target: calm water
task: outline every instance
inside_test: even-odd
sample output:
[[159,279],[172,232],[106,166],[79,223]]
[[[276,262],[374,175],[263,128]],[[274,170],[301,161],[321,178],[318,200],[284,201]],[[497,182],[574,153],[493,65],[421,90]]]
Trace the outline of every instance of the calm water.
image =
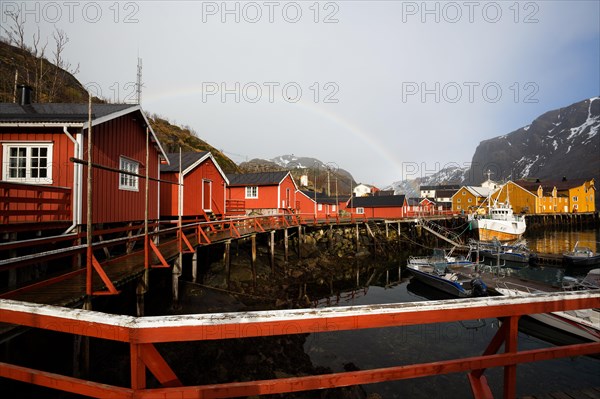
[[[488,319],[461,322],[416,326],[316,334],[311,334],[304,345],[315,366],[328,367],[337,372],[344,371],[344,367],[351,363],[359,369],[367,369],[436,361],[461,357],[481,355],[499,327],[497,319]],[[517,392],[519,396],[600,386],[600,359],[586,357],[579,357],[519,365],[517,369]],[[391,268],[386,274],[382,274],[378,282],[367,289],[344,293],[320,302],[319,306],[339,306],[421,301],[448,298],[443,294],[416,281],[411,281],[409,273],[402,274],[395,268]],[[369,393],[378,393],[385,398],[429,398],[442,396],[446,398],[468,398],[472,396],[468,380],[465,374],[448,374],[448,375],[362,386]],[[525,238],[532,251],[560,254],[573,248],[576,242],[593,249],[600,248],[600,230],[570,231],[546,231],[528,232]],[[561,281],[564,275],[582,275],[587,271],[567,270],[555,267],[526,267],[516,271],[526,278],[553,283]],[[536,337],[540,336],[539,325],[520,330],[518,340],[519,350],[542,348],[553,345]],[[485,374],[495,397],[502,397],[503,369],[489,369]]]
[[593,229],[577,231],[555,231],[549,229],[545,230],[539,230],[531,232],[527,231],[525,235],[529,248],[536,252],[544,253],[561,254],[566,251],[571,251],[577,242],[582,246],[588,247],[597,252],[600,247],[600,229]]
[[[314,365],[327,367],[336,372],[344,371],[344,367],[350,363],[359,369],[367,369],[436,361],[469,356],[481,355],[498,329],[498,322],[495,318],[452,323],[314,334],[308,337],[304,348]],[[517,369],[517,391],[520,396],[531,394],[600,386],[600,360],[587,357],[580,357],[519,365]],[[339,306],[421,301],[433,299],[442,299],[444,295],[418,282],[413,282],[406,276],[398,281],[397,270],[393,269],[388,276],[382,275],[378,286],[372,286],[365,290],[349,292],[321,302],[320,306]],[[384,398],[468,398],[472,395],[466,374],[450,374],[440,376],[362,386],[369,393],[378,393]],[[485,374],[495,397],[502,397],[503,369],[489,369]],[[551,344],[520,331],[518,339],[519,350],[547,347]],[[397,284],[386,284],[395,278]]]

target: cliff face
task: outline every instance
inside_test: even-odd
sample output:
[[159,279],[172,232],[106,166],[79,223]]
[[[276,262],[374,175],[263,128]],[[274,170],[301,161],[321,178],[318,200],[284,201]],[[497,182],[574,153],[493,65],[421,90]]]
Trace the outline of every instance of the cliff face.
[[494,180],[520,179],[525,178],[556,179],[564,176],[568,178],[595,178],[598,183],[600,176],[600,118],[600,97],[595,97],[563,108],[547,112],[536,119],[529,125],[505,135],[481,142],[477,148],[472,159],[472,165],[466,177],[466,183],[477,184],[486,179],[485,172],[490,169]]

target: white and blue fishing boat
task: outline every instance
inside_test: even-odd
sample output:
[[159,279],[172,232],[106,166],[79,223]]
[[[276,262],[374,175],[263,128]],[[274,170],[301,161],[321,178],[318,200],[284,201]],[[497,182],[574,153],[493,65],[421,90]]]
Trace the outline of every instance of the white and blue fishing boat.
[[477,264],[464,259],[458,259],[448,256],[441,257],[435,256],[422,258],[410,257],[407,264],[407,267],[415,278],[423,283],[457,297],[475,297],[487,295],[487,287],[480,277],[477,271]]

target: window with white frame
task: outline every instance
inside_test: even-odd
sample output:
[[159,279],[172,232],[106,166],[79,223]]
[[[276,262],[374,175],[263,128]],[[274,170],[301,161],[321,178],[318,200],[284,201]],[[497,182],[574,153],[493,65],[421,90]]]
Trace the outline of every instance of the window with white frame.
[[[139,180],[137,176],[121,173],[119,176],[119,189],[124,190],[135,191],[139,191],[138,180]],[[120,170],[131,173],[139,174],[139,162],[120,156]]]
[[246,189],[245,198],[248,199],[254,199],[258,198],[258,187],[256,186],[247,186]]
[[322,204],[318,204],[317,206],[317,210],[320,211],[322,211],[323,207],[323,206]]
[[53,143],[43,143],[27,142],[25,143],[17,142],[3,144],[3,159],[2,176],[3,180],[8,181],[37,184],[52,184],[52,161]]
[[356,213],[359,214],[364,214],[364,208],[362,207],[357,207],[356,209]]
[[572,200],[575,202],[579,201],[578,200],[578,197],[577,196],[573,196]]

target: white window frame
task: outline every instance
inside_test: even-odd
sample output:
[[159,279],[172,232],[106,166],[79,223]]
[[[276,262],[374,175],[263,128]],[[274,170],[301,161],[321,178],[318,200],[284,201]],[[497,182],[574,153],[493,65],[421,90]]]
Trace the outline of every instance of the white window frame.
[[258,186],[246,186],[245,189],[245,198],[248,199],[258,199],[259,192]]
[[573,196],[572,199],[574,202],[578,202],[578,196]]
[[[45,142],[41,141],[37,142],[33,141],[15,141],[13,142],[3,142],[3,149],[2,180],[14,182],[34,184],[53,184],[52,174],[53,154],[53,142]],[[10,148],[21,147],[27,148],[25,157],[26,161],[25,170],[25,177],[10,177],[9,170],[10,172]],[[47,177],[43,178],[36,177],[38,178],[31,177],[32,165],[32,159],[31,152],[33,148],[43,148],[47,149],[46,164],[46,173]]]
[[317,209],[318,211],[322,211],[323,210],[323,206],[320,202],[318,205],[317,203]]
[[357,207],[356,210],[356,214],[362,214],[360,215],[364,214],[364,207]]
[[[130,175],[119,173],[119,189],[127,191],[139,191],[139,177]],[[128,172],[139,174],[139,167],[140,163],[130,158],[124,156],[120,156],[119,161],[119,169]]]

